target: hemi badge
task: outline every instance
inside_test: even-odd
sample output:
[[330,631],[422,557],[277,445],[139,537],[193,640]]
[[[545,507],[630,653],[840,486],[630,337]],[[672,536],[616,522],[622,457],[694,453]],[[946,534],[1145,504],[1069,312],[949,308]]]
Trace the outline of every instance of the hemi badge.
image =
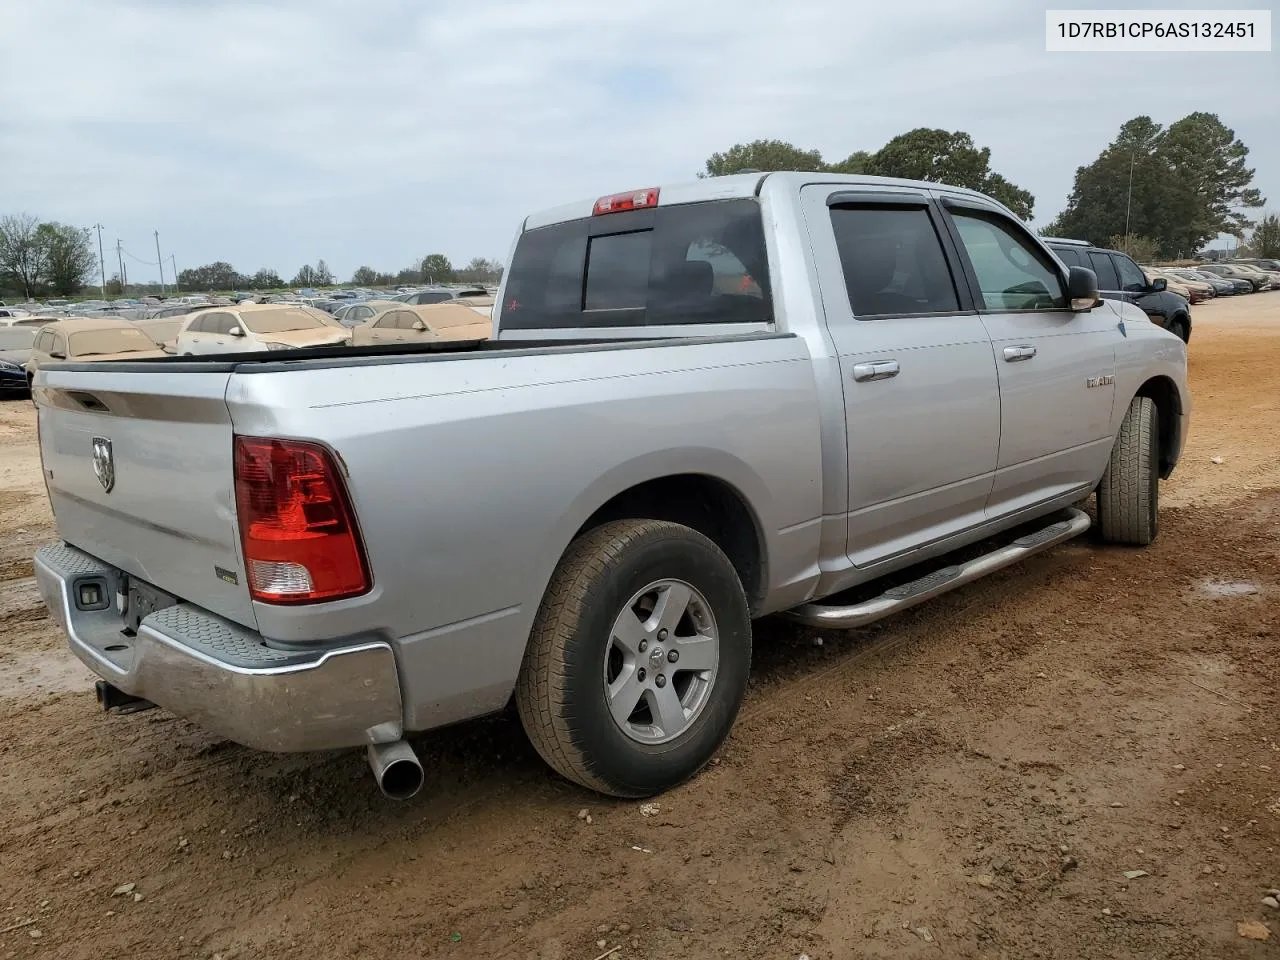
[[1086,378],[1086,388],[1094,388],[1109,385],[1114,383],[1115,379],[1114,375],[1103,375],[1096,377]]
[[238,585],[238,575],[234,572],[215,565],[215,572],[219,579],[233,585]]

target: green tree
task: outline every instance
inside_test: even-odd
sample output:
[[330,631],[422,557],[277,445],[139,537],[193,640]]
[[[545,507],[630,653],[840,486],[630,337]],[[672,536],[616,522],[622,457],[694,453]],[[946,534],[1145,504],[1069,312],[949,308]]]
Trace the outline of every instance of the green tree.
[[315,284],[319,286],[332,286],[335,282],[335,277],[323,259],[319,259],[315,268]]
[[420,267],[407,267],[400,270],[394,277],[392,282],[398,285],[409,285],[418,284],[423,281],[423,275]]
[[319,284],[317,270],[309,264],[304,264],[299,269],[292,280],[291,285],[295,287],[313,287]]
[[475,257],[465,267],[455,271],[455,278],[460,281],[475,283],[493,283],[500,280],[503,268],[502,264],[496,261],[491,261],[483,257]]
[[1255,171],[1246,165],[1249,149],[1213,113],[1195,112],[1169,125],[1161,151],[1173,173],[1171,195],[1178,209],[1190,215],[1173,223],[1167,242],[1178,251],[1191,252],[1221,232],[1240,237],[1251,222],[1242,210],[1261,207],[1265,201],[1259,190],[1251,186]]
[[1251,235],[1249,242],[1254,256],[1261,258],[1280,259],[1280,215],[1272,213],[1263,215],[1259,220]]
[[351,281],[352,285],[365,287],[372,286],[378,283],[378,273],[371,267],[362,265],[354,271]]
[[1034,204],[1034,196],[990,170],[990,148],[976,146],[970,134],[960,131],[951,132],[941,129],[917,128],[893,138],[869,158],[865,172],[877,175],[936,182],[977,190],[998,200],[1023,219],[1030,219]]
[[743,170],[821,172],[861,175],[865,174],[934,181],[979,190],[1002,202],[1020,217],[1030,219],[1035,197],[990,170],[990,149],[976,147],[969,133],[920,128],[895,137],[874,153],[859,149],[837,163],[827,164],[818,150],[805,150],[781,140],[758,140],[734,146],[707,159],[705,176],[729,175]]
[[47,237],[41,232],[39,219],[29,213],[0,216],[0,273],[11,276],[15,285],[21,288],[29,301],[34,296],[34,292],[44,275],[47,267],[48,251]]
[[1250,187],[1254,171],[1244,166],[1248,150],[1213,114],[1193,113],[1166,129],[1143,115],[1124,123],[1117,138],[1091,164],[1078,168],[1067,207],[1052,224],[1055,234],[1101,243],[1126,232],[1157,240],[1162,258],[1188,257],[1223,231],[1239,236],[1249,220],[1240,210],[1262,205],[1260,192]]
[[856,151],[845,159],[828,167],[831,172],[845,174],[860,175],[871,174],[873,155],[866,151]]
[[119,273],[112,273],[106,283],[106,295],[114,297],[119,297],[123,295],[123,286]]
[[58,296],[71,296],[80,292],[95,271],[98,261],[88,229],[53,222],[41,224],[38,230],[40,241],[46,248],[46,261],[44,281]]
[[182,270],[178,275],[177,284],[181,289],[194,292],[203,291],[232,290],[247,285],[248,278],[243,277],[228,262],[218,261],[211,264]]
[[267,290],[280,289],[285,286],[283,279],[279,276],[276,270],[266,267],[262,267],[253,276],[247,279],[247,285],[252,290]]
[[454,270],[448,257],[438,252],[425,257],[422,262],[422,274],[428,283],[440,283],[451,282],[454,278]]
[[1127,236],[1117,235],[1110,238],[1107,245],[1113,249],[1124,251],[1140,264],[1150,264],[1159,258],[1160,243],[1152,238],[1131,234]]
[[779,140],[757,140],[746,144],[736,144],[723,153],[714,153],[705,162],[705,172],[698,177],[730,175],[745,170],[772,171],[792,170],[806,172],[823,171],[827,169],[820,152],[816,150],[803,150],[787,142]]

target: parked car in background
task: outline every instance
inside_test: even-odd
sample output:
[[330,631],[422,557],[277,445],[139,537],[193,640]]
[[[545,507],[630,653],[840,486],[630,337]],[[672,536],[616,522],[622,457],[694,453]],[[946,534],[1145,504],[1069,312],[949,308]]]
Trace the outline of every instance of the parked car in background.
[[167,303],[151,307],[147,313],[146,319],[160,319],[178,317],[184,317],[188,314],[198,309],[203,309],[206,305],[184,304],[174,304]]
[[1271,289],[1280,289],[1280,272],[1275,271],[1255,263],[1247,262],[1238,262],[1235,265],[1246,271],[1263,275],[1270,281]]
[[28,378],[32,378],[43,363],[59,361],[93,362],[123,359],[135,360],[166,355],[160,346],[132,321],[109,318],[78,318],[62,319],[44,325],[37,332],[25,367]]
[[1140,267],[1127,255],[1119,251],[1095,247],[1086,241],[1057,238],[1045,238],[1045,243],[1068,267],[1080,266],[1092,269],[1097,276],[1099,289],[1103,298],[1135,303],[1156,323],[1188,342],[1191,334],[1191,317],[1188,299],[1167,290],[1167,281],[1163,278],[1148,279]]
[[451,302],[419,306],[399,305],[380,314],[353,330],[353,345],[360,346],[393,343],[411,343],[438,340],[460,341],[489,339],[492,332],[492,321],[485,315],[465,304]]
[[1197,268],[1198,270],[1233,279],[1245,281],[1250,285],[1252,292],[1260,292],[1271,288],[1271,280],[1262,274],[1249,271],[1237,264],[1215,263],[1206,263]]
[[30,315],[28,311],[15,307],[6,307],[0,306],[0,324],[4,324],[6,320],[18,319]]
[[64,315],[43,313],[41,314],[31,314],[23,317],[0,320],[0,329],[15,330],[25,328],[37,329],[47,324],[68,318]]
[[1237,262],[1255,266],[1268,271],[1275,272],[1280,272],[1280,260],[1271,258],[1243,258]]
[[134,321],[134,325],[141,329],[167,353],[171,354],[176,353],[176,343],[178,334],[186,321],[186,315],[148,318]]
[[402,303],[413,305],[423,305],[439,303],[455,298],[456,294],[452,288],[438,287],[418,290],[398,295],[394,299]]
[[1165,268],[1166,275],[1170,275],[1207,284],[1214,290],[1216,296],[1232,296],[1241,291],[1240,287],[1251,289],[1249,285],[1243,281],[1239,282],[1212,274],[1203,273],[1187,268]]
[[1192,305],[1211,299],[1216,295],[1213,287],[1206,283],[1178,276],[1162,269],[1151,267],[1143,267],[1143,272],[1149,283],[1153,283],[1156,278],[1165,278],[1167,285],[1166,289],[1188,300]]
[[391,308],[404,306],[403,301],[377,299],[354,303],[350,303],[340,307],[333,315],[344,327],[353,328],[367,322],[381,313]]
[[298,305],[252,305],[244,303],[231,307],[206,309],[190,315],[177,336],[176,351],[183,355],[193,355],[285,350],[309,346],[330,346],[350,343],[351,334],[327,314],[314,308]]
[[30,356],[31,350],[0,350],[0,397],[28,394],[30,385],[27,376],[25,366]]
[[462,305],[470,308],[485,318],[491,318],[493,308],[496,302],[496,297],[489,294],[477,295],[445,301],[444,304],[451,304]]

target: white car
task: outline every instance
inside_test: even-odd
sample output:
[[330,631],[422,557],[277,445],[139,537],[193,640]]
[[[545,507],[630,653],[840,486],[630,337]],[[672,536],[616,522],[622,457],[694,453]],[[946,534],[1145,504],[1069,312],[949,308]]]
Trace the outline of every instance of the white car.
[[180,355],[195,355],[252,352],[350,344],[352,334],[323,311],[304,306],[242,303],[231,307],[206,309],[190,314],[177,337],[176,352]]
[[8,308],[7,312],[12,313],[12,316],[4,316],[5,311],[0,311],[0,328],[38,327],[65,318],[59,315],[45,314],[38,314],[34,315],[14,308]]

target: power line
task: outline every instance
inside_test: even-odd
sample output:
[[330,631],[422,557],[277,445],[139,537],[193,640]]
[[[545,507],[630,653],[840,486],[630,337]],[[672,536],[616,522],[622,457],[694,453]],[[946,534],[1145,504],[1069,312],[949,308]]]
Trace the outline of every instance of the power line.
[[122,252],[127,256],[142,264],[149,266],[160,266],[157,262],[146,260],[135,255],[126,249]]

